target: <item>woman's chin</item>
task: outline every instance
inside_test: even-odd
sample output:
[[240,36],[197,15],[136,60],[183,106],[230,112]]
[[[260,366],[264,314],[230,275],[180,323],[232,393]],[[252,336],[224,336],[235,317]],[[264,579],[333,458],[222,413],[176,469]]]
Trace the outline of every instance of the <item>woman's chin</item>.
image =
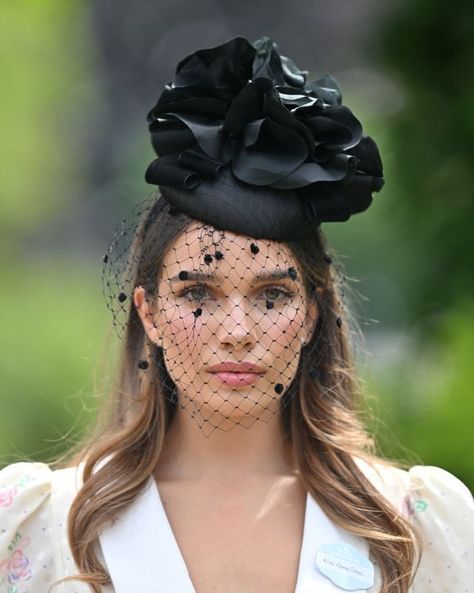
[[277,413],[280,407],[279,398],[254,389],[242,390],[234,390],[228,389],[221,392],[208,394],[202,393],[191,398],[181,398],[186,411],[201,424],[224,430],[228,430],[238,425],[245,427],[251,427],[257,420],[268,421]]

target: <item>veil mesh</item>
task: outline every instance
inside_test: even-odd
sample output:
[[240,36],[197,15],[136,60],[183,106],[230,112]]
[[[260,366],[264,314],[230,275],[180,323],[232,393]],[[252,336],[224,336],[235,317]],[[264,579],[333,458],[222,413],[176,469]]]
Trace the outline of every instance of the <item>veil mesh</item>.
[[[258,421],[267,422],[289,404],[309,380],[323,388],[325,374],[331,363],[331,341],[343,327],[343,306],[340,298],[327,298],[327,291],[334,293],[345,279],[325,249],[319,230],[304,240],[312,247],[296,254],[295,243],[258,238],[221,229],[191,217],[171,205],[158,193],[138,205],[129,220],[122,220],[103,259],[103,292],[118,336],[124,342],[130,367],[132,395],[139,396],[146,385],[156,397],[164,397],[175,410],[187,412],[207,436],[217,429],[227,431],[239,426],[248,428]],[[327,331],[331,324],[335,331]]]

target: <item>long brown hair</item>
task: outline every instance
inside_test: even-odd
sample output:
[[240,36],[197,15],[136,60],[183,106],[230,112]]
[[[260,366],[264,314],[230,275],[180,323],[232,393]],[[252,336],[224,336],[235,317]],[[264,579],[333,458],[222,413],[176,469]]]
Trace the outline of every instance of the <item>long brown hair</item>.
[[[375,454],[375,445],[361,419],[362,393],[350,356],[347,318],[328,265],[325,238],[320,230],[303,239],[287,243],[300,264],[309,293],[316,299],[319,312],[316,330],[313,334],[314,348],[310,344],[302,349],[298,372],[290,387],[292,393],[288,405],[282,408],[282,424],[293,449],[300,478],[304,486],[336,524],[367,540],[373,561],[379,566],[382,582],[381,593],[407,593],[419,558],[419,536],[411,525],[374,486],[359,467],[356,459],[387,464]],[[135,307],[130,305],[122,356],[116,382],[96,424],[79,444],[52,464],[57,467],[70,467],[84,462],[83,485],[71,505],[68,520],[68,536],[73,556],[81,574],[63,580],[75,578],[87,582],[94,593],[100,593],[103,585],[111,584],[110,578],[97,553],[98,536],[102,528],[126,509],[143,489],[158,464],[167,428],[172,420],[176,405],[173,401],[173,382],[166,371],[162,351],[148,341]],[[167,247],[194,221],[180,211],[171,216],[167,201],[157,193],[153,207],[139,229],[132,249],[137,260],[135,286],[142,285],[148,294],[155,294]],[[155,360],[144,379],[139,373],[138,364],[148,347]],[[308,379],[308,370],[317,365],[320,375],[318,382]],[[325,344],[323,350],[316,344]]]

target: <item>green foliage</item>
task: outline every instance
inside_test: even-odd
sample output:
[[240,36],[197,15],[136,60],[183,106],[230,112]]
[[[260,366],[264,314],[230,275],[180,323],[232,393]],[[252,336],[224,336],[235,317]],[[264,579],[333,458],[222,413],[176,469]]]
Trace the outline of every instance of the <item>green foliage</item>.
[[406,102],[403,109],[386,122],[387,132],[391,146],[391,194],[398,198],[392,201],[392,221],[403,231],[410,254],[410,263],[417,271],[417,280],[411,291],[411,319],[415,320],[424,315],[442,312],[466,294],[472,294],[474,286],[474,234],[471,229],[474,216],[474,168],[471,163],[474,143],[474,77],[474,2],[462,0],[450,11],[442,0],[404,1],[397,16],[381,31],[379,61],[400,84]]
[[406,458],[404,447],[416,453],[422,463],[441,466],[452,472],[474,490],[474,463],[472,453],[474,449],[474,438],[471,421],[474,417],[474,399],[471,394],[474,383],[474,368],[471,355],[474,351],[474,301],[468,300],[447,313],[439,323],[437,340],[429,344],[421,342],[411,346],[406,345],[403,357],[389,367],[374,373],[371,389],[380,400],[379,412],[383,422],[376,432],[381,450],[390,457]]
[[[0,397],[0,463],[26,457],[41,460],[66,449],[68,443],[61,438],[71,431],[71,438],[79,435],[86,424],[92,421],[97,405],[93,378],[108,319],[107,311],[100,298],[100,279],[96,270],[87,269],[77,261],[58,260],[34,265],[22,261],[2,271],[3,289],[0,293],[0,301],[2,336],[0,358],[0,374],[2,378]],[[99,389],[104,385],[104,377],[99,377]]]
[[32,229],[45,218],[58,203],[67,204],[73,195],[71,191],[79,181],[78,152],[80,114],[72,106],[83,98],[83,94],[91,90],[81,83],[86,67],[92,69],[92,63],[88,63],[93,45],[82,43],[84,22],[76,1],[60,2],[56,0],[27,0],[20,2],[2,2],[0,33],[0,70],[2,74],[1,119],[2,141],[0,145],[1,178],[0,193],[2,212],[0,219],[0,243],[18,239],[18,234]]

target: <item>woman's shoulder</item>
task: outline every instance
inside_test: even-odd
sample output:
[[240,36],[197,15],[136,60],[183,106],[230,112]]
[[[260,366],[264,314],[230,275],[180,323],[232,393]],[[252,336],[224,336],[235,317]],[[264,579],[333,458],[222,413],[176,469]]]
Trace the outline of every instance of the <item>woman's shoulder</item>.
[[50,584],[55,577],[55,565],[52,541],[53,516],[50,502],[52,478],[52,472],[47,464],[36,462],[16,462],[0,470],[0,591],[24,591],[28,587],[31,591],[39,590],[45,583]]
[[51,507],[49,518],[54,514],[58,517],[69,509],[70,504],[82,485],[82,474],[83,464],[54,469],[44,462],[22,461],[10,464],[0,470],[0,522],[2,526],[0,537],[4,539],[7,531],[5,524],[16,523],[21,524],[39,517],[41,512]]
[[10,464],[0,470],[0,590],[31,591],[46,591],[45,587],[58,578],[58,567],[64,563],[63,554],[67,552],[66,541],[66,518],[69,505],[80,483],[80,474],[77,466],[63,469],[52,469],[48,464],[40,462],[23,461]]
[[454,474],[438,466],[414,465],[406,470],[384,462],[376,462],[356,461],[366,476],[397,508],[417,529],[422,541],[421,560],[413,587],[413,593],[425,593],[436,591],[470,591],[474,580],[474,500],[469,488]]
[[[468,487],[457,477],[452,473],[438,466],[424,465],[414,465],[406,470],[384,460],[367,461],[356,457],[356,464],[373,485],[394,503],[400,502],[404,505],[406,514],[412,515],[416,512],[420,512],[428,506],[421,504],[423,500],[427,503],[429,498],[438,507],[448,505],[455,502],[474,510],[473,497]],[[413,499],[419,504],[413,504]]]
[[30,461],[21,461],[10,464],[0,470],[0,512],[14,513],[20,509],[24,515],[33,511],[56,495],[77,492],[81,485],[81,472],[82,464],[58,469],[51,468],[47,463]]
[[26,500],[38,502],[48,496],[50,492],[52,470],[47,464],[39,462],[18,462],[8,465],[0,470],[0,509],[14,508],[25,503]]

